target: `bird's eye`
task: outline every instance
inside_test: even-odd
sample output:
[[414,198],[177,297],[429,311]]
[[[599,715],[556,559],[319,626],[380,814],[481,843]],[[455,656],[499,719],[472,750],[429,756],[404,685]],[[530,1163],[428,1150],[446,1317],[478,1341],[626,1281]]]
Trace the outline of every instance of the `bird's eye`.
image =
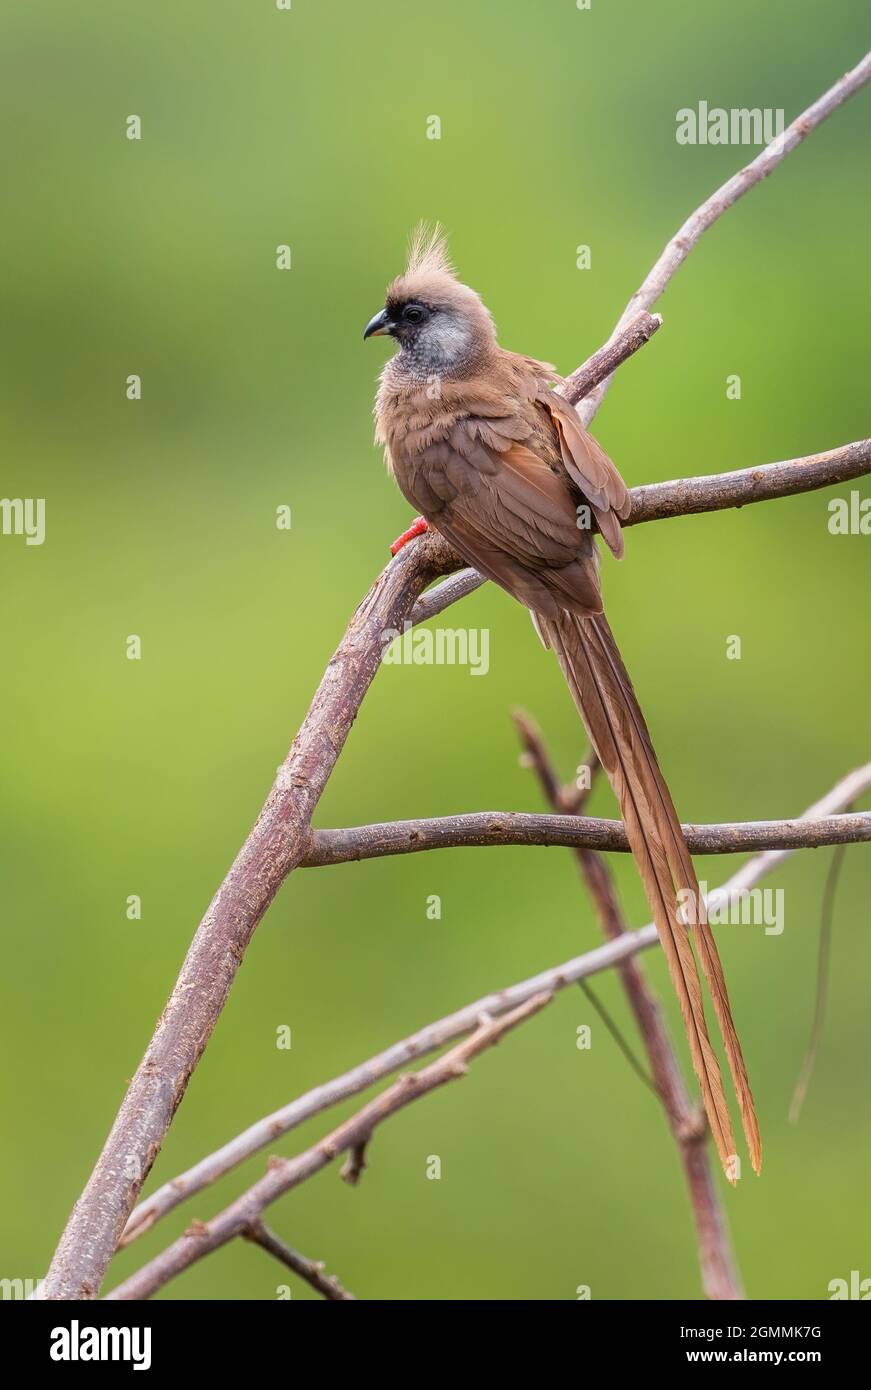
[[406,322],[413,323],[419,323],[425,318],[425,311],[422,306],[412,304],[405,307],[403,311],[403,317]]

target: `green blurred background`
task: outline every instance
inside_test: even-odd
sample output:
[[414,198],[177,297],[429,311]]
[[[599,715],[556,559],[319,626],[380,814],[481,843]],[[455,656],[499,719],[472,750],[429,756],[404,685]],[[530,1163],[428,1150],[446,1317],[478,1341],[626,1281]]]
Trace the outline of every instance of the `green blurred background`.
[[[2,536],[4,968],[0,1276],[41,1276],[168,994],[193,930],[256,814],[333,648],[409,513],[372,445],[371,398],[386,346],[360,340],[419,216],[443,220],[460,270],[493,308],[503,344],[571,368],[604,340],[624,303],[686,214],[755,150],[676,145],[675,111],[698,104],[803,109],[867,48],[867,21],[857,4],[595,4],[320,0],[110,4],[53,2],[3,10],[5,166],[2,495],[46,497],[46,544]],[[700,1284],[683,1180],[661,1113],[575,989],[449,1087],[407,1110],[379,1133],[358,1191],[329,1169],[271,1211],[274,1228],[368,1298],[571,1299],[581,1283],[598,1299],[697,1297]],[[624,565],[604,561],[606,602],[686,820],[794,815],[868,757],[867,538],[828,534],[825,493],[631,531]],[[149,1182],[164,1181],[261,1115],[458,1005],[597,944],[597,928],[567,852],[512,849],[417,856],[294,875],[264,920]],[[868,144],[871,92],[854,98],[705,238],[662,301],[665,329],[623,372],[597,421],[597,433],[631,483],[742,466],[829,448],[868,433]],[[830,852],[804,853],[770,883],[786,889],[785,933],[726,927],[719,938],[765,1132],[765,1172],[723,1195],[750,1296],[825,1299],[831,1278],[868,1275],[868,861],[859,846],[847,853],[838,903],[829,1018],[810,1097],[797,1129],[785,1117],[809,1026],[822,889]],[[531,774],[519,766],[510,709],[534,712],[567,774],[584,742],[562,681],[519,608],[488,586],[446,620],[490,629],[490,676],[474,680],[463,667],[385,667],[366,702],[316,818],[323,826],[488,808],[542,809]],[[257,1250],[237,1242],[168,1286],[171,1298],[271,1299],[284,1274]],[[113,1283],[198,1217],[205,1219],[263,1171],[261,1155],[116,1260]],[[624,858],[614,865],[630,922],[649,919],[636,875]],[[344,1106],[275,1145],[293,1154],[351,1110]],[[659,952],[644,959],[677,1032],[680,1023]],[[633,1032],[615,976],[597,984],[608,1010]],[[699,876],[717,883],[739,860],[699,860]],[[124,398],[128,374],[142,375],[142,401]],[[126,920],[127,895],[142,895],[142,922]],[[742,636],[743,660],[726,661],[727,635]],[[593,1024],[593,1049],[576,1050],[579,1024]],[[292,246],[292,271],[275,269],[278,244]],[[440,1154],[443,1180],[426,1181],[425,1159]],[[726,400],[728,374],[742,376],[742,400]],[[575,269],[579,243],[592,246],[592,269]],[[279,505],[292,506],[292,531],[275,528]],[[275,1048],[279,1025],[293,1028],[292,1051]],[[143,641],[142,661],[125,659],[130,633]],[[442,920],[426,919],[429,894],[442,896]],[[140,143],[124,137],[132,113],[144,123]],[[425,137],[430,114],[442,117],[441,141]],[[614,802],[602,786],[593,809],[610,815]]]

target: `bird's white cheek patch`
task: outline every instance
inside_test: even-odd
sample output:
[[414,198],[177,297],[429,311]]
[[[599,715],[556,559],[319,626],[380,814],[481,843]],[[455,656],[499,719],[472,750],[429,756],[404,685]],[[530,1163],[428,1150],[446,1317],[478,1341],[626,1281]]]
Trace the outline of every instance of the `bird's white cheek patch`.
[[430,325],[425,336],[424,351],[434,361],[439,360],[446,364],[456,360],[464,355],[469,345],[470,335],[468,328],[455,320],[449,319],[442,322],[435,322]]

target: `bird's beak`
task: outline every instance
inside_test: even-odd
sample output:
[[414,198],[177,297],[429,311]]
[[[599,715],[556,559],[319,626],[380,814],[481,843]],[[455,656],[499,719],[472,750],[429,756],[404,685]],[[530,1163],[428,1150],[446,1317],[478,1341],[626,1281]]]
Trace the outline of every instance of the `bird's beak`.
[[365,329],[363,335],[363,341],[372,336],[377,336],[391,333],[396,324],[390,318],[386,309],[383,309],[370,320]]

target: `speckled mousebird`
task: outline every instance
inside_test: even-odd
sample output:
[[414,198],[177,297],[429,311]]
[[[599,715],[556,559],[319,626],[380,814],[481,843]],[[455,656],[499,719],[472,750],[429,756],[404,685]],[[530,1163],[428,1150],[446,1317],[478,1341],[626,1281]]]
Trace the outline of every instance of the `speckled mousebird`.
[[602,607],[598,550],[588,516],[616,558],[623,555],[622,521],[629,515],[631,497],[616,467],[584,427],[575,409],[553,387],[560,380],[550,365],[499,347],[491,315],[475,291],[460,282],[450,264],[442,232],[421,227],[414,233],[406,271],[389,285],[384,308],[367,324],[363,338],[391,334],[398,348],[383,370],[376,399],[376,441],[384,445],[387,465],[406,499],[422,516],[399,542],[431,526],[476,570],[502,587],[529,609],[543,642],[555,652],[598,757],[613,787],[676,989],[710,1127],[728,1177],[736,1178],[735,1145],[720,1069],[707,1030],[695,945],[721,1030],[753,1168],[760,1171],[761,1145],[753,1100],[719,958],[688,849],[642,713]]

